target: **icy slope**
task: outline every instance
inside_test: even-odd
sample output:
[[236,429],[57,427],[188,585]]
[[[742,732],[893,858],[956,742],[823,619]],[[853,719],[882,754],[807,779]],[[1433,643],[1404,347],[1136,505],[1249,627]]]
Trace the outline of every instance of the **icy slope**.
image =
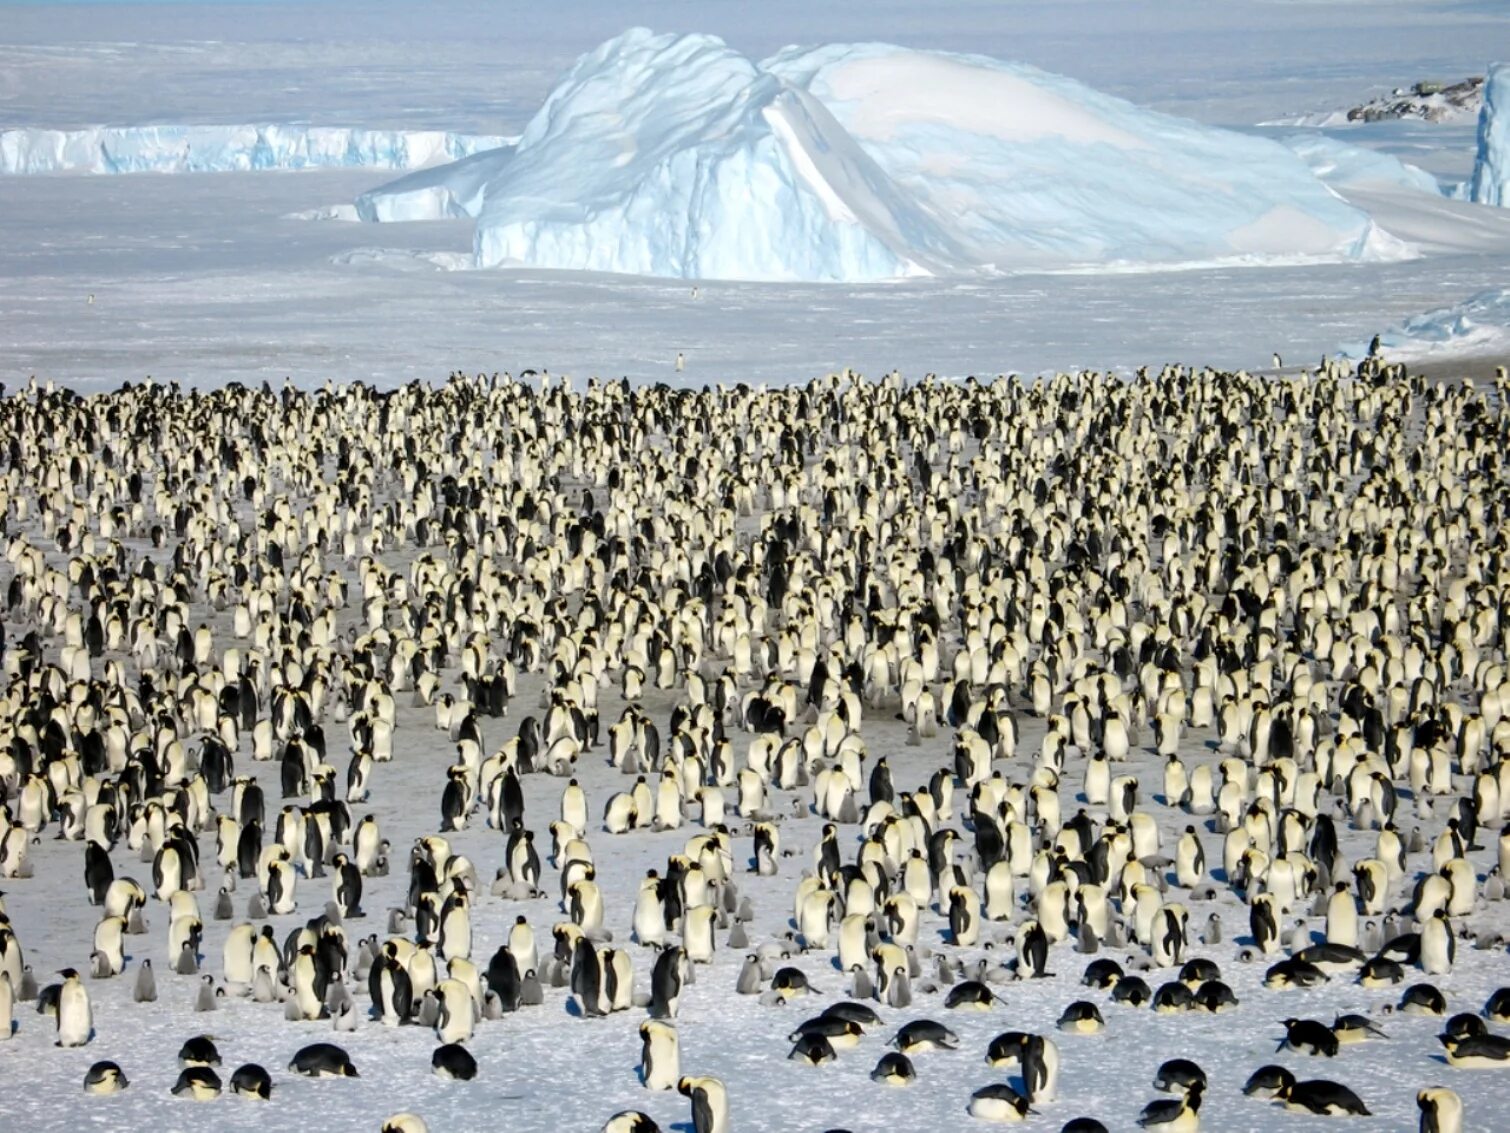
[[795,280],[863,279],[913,274],[947,239],[896,190],[823,110],[711,36],[673,37],[635,29],[584,56],[551,93],[507,161],[485,187],[476,240],[476,261],[484,266],[508,263],[665,276]]
[[1111,260],[1137,262],[1219,259],[1241,256],[1357,256],[1365,253],[1371,229],[1366,217],[1334,197],[1289,150],[1267,140],[1248,137],[1150,111],[1035,68],[978,57],[919,52],[878,44],[784,51],[765,63],[770,72],[812,92],[886,171],[927,207],[947,217],[998,267]]
[[1491,66],[1485,83],[1483,105],[1479,119],[1477,159],[1471,184],[1470,197],[1473,202],[1510,207],[1510,63]]
[[451,161],[507,144],[510,139],[435,131],[390,130],[284,124],[218,126],[159,125],[61,130],[22,128],[0,131],[0,174],[62,173],[207,172],[344,167],[411,169],[441,161]]
[[1421,192],[1433,196],[1442,196],[1441,188],[1435,177],[1417,166],[1400,160],[1393,155],[1342,141],[1319,131],[1313,131],[1286,136],[1281,141],[1306,163],[1313,173],[1325,183],[1334,187],[1365,185],[1385,186]]
[[789,49],[758,66],[711,36],[670,37],[635,28],[582,57],[551,93],[514,148],[411,176],[363,195],[356,207],[367,220],[477,215],[475,255],[478,266],[513,264],[690,278],[829,281],[1122,262],[1131,264],[1373,256],[1391,248],[1365,214],[1334,195],[1293,152],[1276,143],[1157,114],[1037,69],[979,57],[912,51],[878,44]]

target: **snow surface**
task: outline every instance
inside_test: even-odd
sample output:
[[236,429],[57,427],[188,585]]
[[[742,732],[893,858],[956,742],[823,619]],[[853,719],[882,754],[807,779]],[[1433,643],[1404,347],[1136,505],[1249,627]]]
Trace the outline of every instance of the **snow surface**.
[[848,281],[1108,262],[1139,264],[1275,257],[1364,258],[1394,251],[1366,216],[1331,193],[1293,153],[1271,142],[1159,114],[1027,65],[873,43],[786,50],[757,66],[713,35],[663,35],[635,28],[583,56],[555,87],[511,151],[483,155],[363,194],[357,208],[365,220],[477,215],[476,262],[697,279]]
[[1470,199],[1478,203],[1510,207],[1510,62],[1491,67],[1486,78],[1483,105],[1479,117],[1477,158],[1470,190]]
[[[1389,356],[1405,360],[1421,360],[1444,356],[1467,355],[1510,355],[1510,287],[1483,291],[1463,301],[1410,316],[1380,334],[1381,344]],[[1359,358],[1367,349],[1361,344],[1353,344],[1344,353]]]
[[341,168],[408,169],[461,158],[507,144],[510,139],[439,131],[389,130],[292,124],[102,126],[70,130],[28,127],[0,130],[0,174],[94,173],[98,174],[216,172],[280,169]]

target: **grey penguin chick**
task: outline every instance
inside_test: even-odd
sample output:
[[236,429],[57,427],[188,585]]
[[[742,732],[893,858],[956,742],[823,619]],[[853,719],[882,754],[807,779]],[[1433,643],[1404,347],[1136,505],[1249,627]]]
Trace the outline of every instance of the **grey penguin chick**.
[[150,959],[144,959],[141,963],[133,990],[133,1000],[138,1003],[149,1002],[155,1002],[157,998],[157,987]]
[[206,974],[201,977],[200,986],[197,991],[194,1010],[198,1013],[206,1013],[216,1010],[217,1004],[217,997],[213,975]]

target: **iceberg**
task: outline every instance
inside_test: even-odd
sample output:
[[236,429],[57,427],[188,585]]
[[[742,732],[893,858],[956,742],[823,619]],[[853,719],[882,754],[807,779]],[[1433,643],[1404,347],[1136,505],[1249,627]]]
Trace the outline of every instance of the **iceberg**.
[[368,221],[475,216],[474,261],[478,267],[514,265],[684,278],[801,281],[851,281],[1033,269],[1074,269],[1093,264],[1144,265],[1369,258],[1388,242],[1366,214],[1334,193],[1293,151],[1279,143],[1156,113],[1036,68],[986,58],[873,44],[789,48],[758,65],[710,35],[664,35],[634,28],[581,57],[553,89],[514,145],[426,170],[363,194],[355,208]]
[[1471,201],[1495,206],[1510,207],[1510,63],[1492,65],[1486,77],[1477,133],[1477,156],[1468,194]]
[[237,125],[155,125],[120,127],[99,126],[73,130],[18,128],[0,131],[0,174],[233,172],[276,169],[345,168],[410,169],[460,159],[509,144],[512,138],[434,131],[391,130],[285,124]]

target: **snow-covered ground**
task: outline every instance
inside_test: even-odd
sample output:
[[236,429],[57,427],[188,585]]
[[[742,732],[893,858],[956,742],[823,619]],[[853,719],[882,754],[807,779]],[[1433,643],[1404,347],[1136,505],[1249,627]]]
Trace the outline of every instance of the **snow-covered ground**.
[[[1381,334],[1381,345],[1391,357],[1421,361],[1457,355],[1472,355],[1510,357],[1510,289],[1501,288],[1484,291],[1460,302],[1414,315],[1391,327]],[[1352,357],[1362,357],[1366,346],[1359,342],[1345,351]]]

